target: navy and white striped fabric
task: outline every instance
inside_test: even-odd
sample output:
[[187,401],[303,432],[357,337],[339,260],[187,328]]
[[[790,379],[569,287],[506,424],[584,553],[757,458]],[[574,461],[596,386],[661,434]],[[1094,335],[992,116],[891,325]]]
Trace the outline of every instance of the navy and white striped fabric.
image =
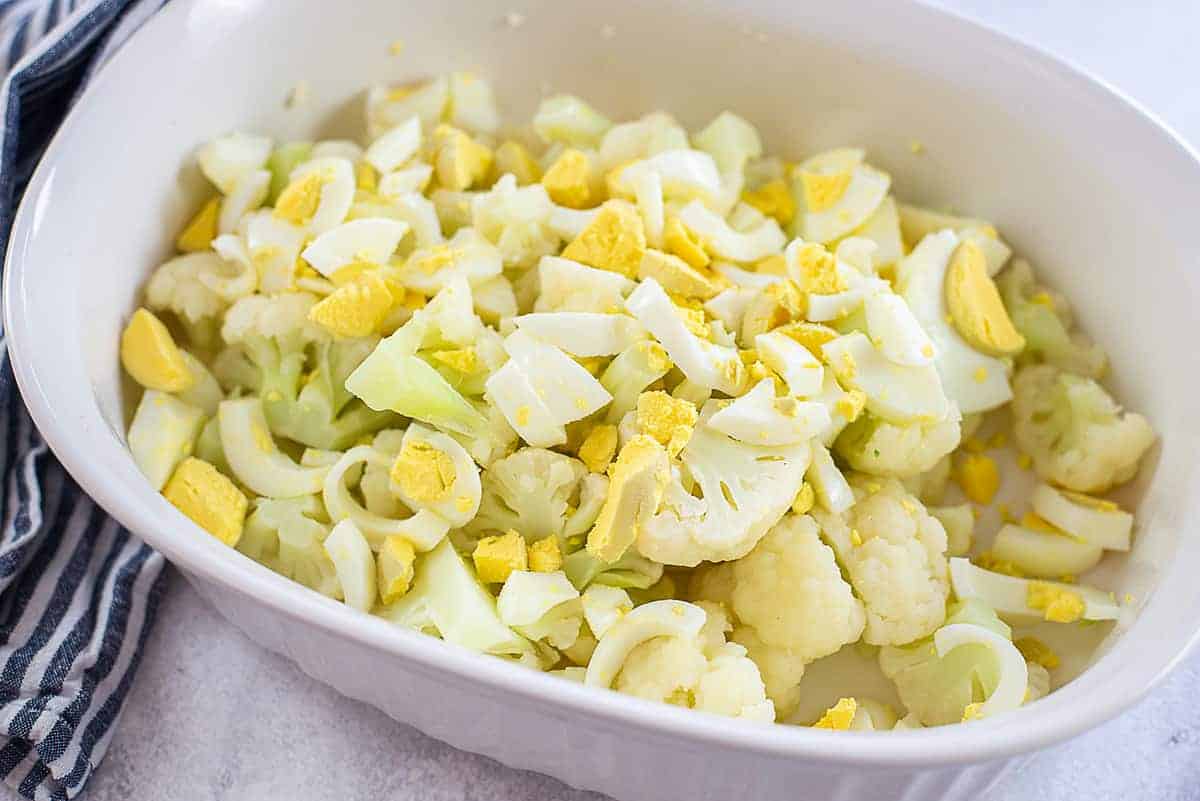
[[[70,799],[79,792],[106,751],[152,626],[164,576],[164,558],[105,515],[76,485],[52,455],[34,427],[17,392],[5,344],[0,337],[0,776],[22,796],[32,799]],[[8,74],[0,94],[0,253],[6,249],[14,210],[35,164],[74,97],[94,69],[165,0],[0,0],[0,74]]]

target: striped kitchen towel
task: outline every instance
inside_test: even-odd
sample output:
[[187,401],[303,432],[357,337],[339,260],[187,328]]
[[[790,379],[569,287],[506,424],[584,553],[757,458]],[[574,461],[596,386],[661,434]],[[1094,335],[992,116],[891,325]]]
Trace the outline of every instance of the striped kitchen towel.
[[[78,487],[51,454],[32,423],[17,392],[6,346],[0,333],[0,774],[23,798],[68,799],[78,794],[105,753],[152,627],[164,577],[164,559],[105,514]],[[0,74],[8,75],[0,91],[0,253],[6,250],[13,214],[32,169],[87,77],[165,0],[0,0]]]

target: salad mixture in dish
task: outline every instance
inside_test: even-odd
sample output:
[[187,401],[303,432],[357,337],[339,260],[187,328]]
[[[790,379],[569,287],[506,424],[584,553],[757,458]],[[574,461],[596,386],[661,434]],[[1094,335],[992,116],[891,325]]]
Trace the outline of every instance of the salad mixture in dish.
[[[365,141],[278,142],[241,132],[216,137],[195,154],[214,191],[177,238],[178,254],[155,270],[119,344],[123,368],[144,389],[127,433],[132,455],[156,490],[212,536],[289,578],[363,612],[581,683],[718,714],[836,729],[901,729],[971,721],[1006,712],[1046,694],[1060,680],[1054,635],[1120,619],[1127,603],[1086,576],[1109,551],[1129,551],[1134,517],[1101,494],[1133,477],[1156,436],[1143,416],[1124,412],[1102,385],[1106,354],[1075,329],[1067,300],[1043,286],[986,221],[906,205],[892,195],[890,177],[849,147],[790,161],[766,154],[755,126],[730,111],[690,133],[663,111],[618,124],[569,94],[544,99],[527,129],[503,129],[487,82],[461,72],[418,84],[368,90]],[[861,685],[847,678],[814,712],[805,676],[839,657],[869,665],[879,681]],[[1002,484],[1022,509],[994,503]]]

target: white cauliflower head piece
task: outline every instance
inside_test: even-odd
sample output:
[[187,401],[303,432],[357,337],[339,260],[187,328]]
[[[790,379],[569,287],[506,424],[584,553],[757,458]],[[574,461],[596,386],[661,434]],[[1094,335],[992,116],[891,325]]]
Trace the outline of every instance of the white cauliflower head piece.
[[864,414],[841,433],[835,443],[834,449],[853,469],[873,475],[900,478],[910,478],[929,471],[958,446],[961,439],[960,415],[952,403],[950,414],[938,421],[926,423],[893,424],[871,414]]
[[837,651],[844,645],[857,641],[863,632],[866,618],[863,605],[843,578],[832,550],[820,540],[818,527],[812,517],[789,515],[773,527],[746,556],[732,562],[714,565],[703,571],[691,588],[696,597],[727,603],[738,624],[732,638],[744,646],[763,674],[769,694],[782,717],[796,707],[799,681],[807,664]]
[[680,454],[682,468],[665,490],[661,510],[644,523],[639,532],[637,547],[644,556],[664,564],[694,566],[703,561],[725,561],[743,557],[785,513],[798,492],[812,453],[807,441],[785,446],[756,446],[736,441],[707,424],[720,405],[711,401],[705,405],[690,441]]
[[1134,478],[1141,459],[1157,437],[1147,420],[1139,414],[1125,412],[1095,380],[1059,370],[1049,364],[1021,368],[1014,381],[1013,417],[1015,437],[1021,449],[1030,456],[1039,477],[1075,491],[1089,493],[1101,492]]
[[854,476],[852,481],[857,501],[842,517],[818,508],[813,511],[825,539],[833,548],[845,570],[856,593],[864,602],[866,613],[863,641],[876,645],[896,645],[908,643],[932,633],[945,620],[945,603],[949,590],[946,533],[940,522],[896,480]]
[[[702,602],[695,605],[677,601],[651,602],[636,609],[610,628],[601,639],[598,652],[608,638],[636,644],[626,652],[612,686],[618,691],[643,698],[728,716],[766,722],[775,720],[775,708],[767,696],[758,667],[747,657],[745,647],[726,641],[725,634],[731,626],[721,605]],[[702,623],[679,633],[629,639],[630,631],[641,628],[642,634],[651,635],[657,630],[645,626],[641,616],[649,617],[662,613],[670,615],[674,606],[686,607],[685,614],[671,616],[690,618]]]

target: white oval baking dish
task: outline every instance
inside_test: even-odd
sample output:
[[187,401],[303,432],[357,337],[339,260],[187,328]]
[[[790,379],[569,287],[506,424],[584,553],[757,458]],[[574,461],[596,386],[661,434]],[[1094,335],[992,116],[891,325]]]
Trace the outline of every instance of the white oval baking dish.
[[[830,5],[707,0],[587,3],[360,0],[352,5],[310,0],[174,0],[117,55],[79,101],[32,179],[11,239],[4,292],[8,345],[22,393],[55,454],[99,504],[168,557],[219,610],[258,643],[292,657],[307,673],[453,745],[630,801],[974,798],[1018,757],[1093,727],[1136,701],[1194,645],[1200,612],[1199,491],[1195,465],[1197,357],[1186,333],[1200,296],[1191,235],[1200,198],[1200,164],[1193,153],[1142,110],[1092,79],[1020,43],[913,1],[851,0]],[[512,118],[526,118],[544,91],[571,90],[616,116],[667,107],[693,127],[728,106],[758,123],[772,151],[797,155],[844,142],[866,146],[908,199],[959,207],[996,221],[1012,244],[1076,302],[1083,325],[1112,355],[1120,396],[1155,422],[1164,443],[1129,493],[1140,500],[1138,544],[1112,573],[1135,598],[1135,622],[1108,640],[1090,671],[1052,695],[1011,715],[968,726],[900,733],[841,735],[792,727],[744,724],[592,690],[468,652],[355,612],[285,580],[200,532],[148,487],[125,450],[122,382],[116,352],[119,329],[150,269],[162,260],[200,190],[201,178],[179,165],[197,142],[233,128],[266,131],[279,138],[356,132],[362,85],[465,68],[490,76]],[[301,79],[310,85],[311,106],[287,110],[283,99]],[[395,38],[405,41],[402,56],[388,54]]]

